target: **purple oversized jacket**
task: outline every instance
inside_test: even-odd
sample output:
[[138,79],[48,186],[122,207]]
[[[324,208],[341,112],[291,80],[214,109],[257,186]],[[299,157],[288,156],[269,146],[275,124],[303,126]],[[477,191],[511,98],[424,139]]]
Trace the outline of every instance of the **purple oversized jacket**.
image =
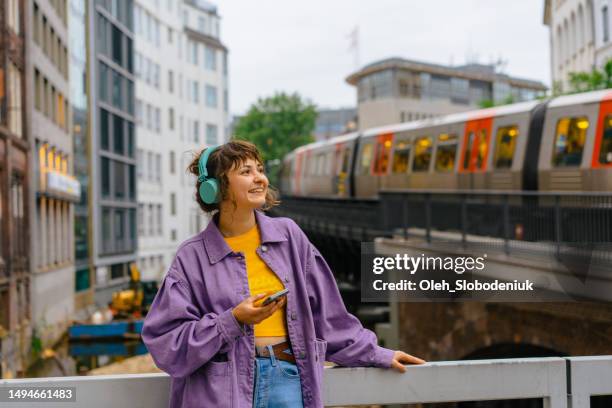
[[[231,313],[232,308],[250,295],[243,253],[234,253],[225,242],[215,222],[211,221],[205,230],[181,244],[146,317],[142,331],[142,338],[157,366],[171,376],[170,408],[209,407],[252,408],[254,382],[254,326],[240,324]],[[288,333],[300,374],[304,407],[322,407],[322,382],[324,361],[330,361],[342,366],[363,366],[390,367],[394,351],[378,346],[375,334],[364,328],[356,317],[347,312],[332,273],[322,256],[294,221],[288,218],[272,218],[257,209],[255,213],[261,237],[261,245],[256,252],[290,291],[287,296],[286,311]]]

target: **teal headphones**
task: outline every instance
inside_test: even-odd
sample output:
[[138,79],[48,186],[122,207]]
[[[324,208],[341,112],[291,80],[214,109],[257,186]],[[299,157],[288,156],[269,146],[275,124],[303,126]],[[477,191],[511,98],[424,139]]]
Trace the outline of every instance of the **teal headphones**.
[[206,167],[208,158],[214,151],[220,147],[219,145],[207,148],[203,154],[200,157],[198,166],[199,170],[199,175],[198,180],[200,183],[199,192],[200,196],[204,203],[209,204],[219,203],[219,199],[218,195],[219,191],[219,185],[217,179],[213,177],[209,177],[207,167]]

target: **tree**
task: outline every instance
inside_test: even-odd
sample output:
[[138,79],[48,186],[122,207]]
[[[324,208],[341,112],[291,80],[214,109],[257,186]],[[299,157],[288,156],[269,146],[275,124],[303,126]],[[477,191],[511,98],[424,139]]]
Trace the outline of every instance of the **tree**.
[[256,145],[262,154],[264,161],[282,159],[285,154],[300,146],[314,141],[313,132],[317,115],[315,105],[302,99],[298,93],[288,94],[281,92],[266,98],[259,98],[256,103],[251,106],[247,114],[238,120],[234,133],[234,138],[250,141]]

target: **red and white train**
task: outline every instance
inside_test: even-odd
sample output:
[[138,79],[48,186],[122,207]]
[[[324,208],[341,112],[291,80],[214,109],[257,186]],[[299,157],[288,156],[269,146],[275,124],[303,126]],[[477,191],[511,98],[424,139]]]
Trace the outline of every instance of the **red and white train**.
[[344,135],[299,147],[287,155],[282,162],[280,188],[283,193],[294,196],[307,196],[361,198],[375,197],[381,189],[481,190],[600,191],[612,191],[612,91],[604,90],[558,97],[544,101],[533,101],[455,114],[414,122],[396,124]]

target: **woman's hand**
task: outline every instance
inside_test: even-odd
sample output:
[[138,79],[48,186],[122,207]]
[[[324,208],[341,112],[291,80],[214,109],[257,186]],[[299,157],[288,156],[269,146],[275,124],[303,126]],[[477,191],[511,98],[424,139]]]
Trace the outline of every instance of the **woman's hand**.
[[396,350],[390,367],[402,373],[406,372],[406,368],[403,364],[423,364],[427,362],[419,358],[411,355],[399,350]]
[[277,310],[285,304],[286,300],[286,296],[281,297],[281,299],[272,302],[266,306],[254,305],[255,302],[273,293],[272,291],[248,297],[231,310],[237,321],[244,324],[257,324],[269,317]]

